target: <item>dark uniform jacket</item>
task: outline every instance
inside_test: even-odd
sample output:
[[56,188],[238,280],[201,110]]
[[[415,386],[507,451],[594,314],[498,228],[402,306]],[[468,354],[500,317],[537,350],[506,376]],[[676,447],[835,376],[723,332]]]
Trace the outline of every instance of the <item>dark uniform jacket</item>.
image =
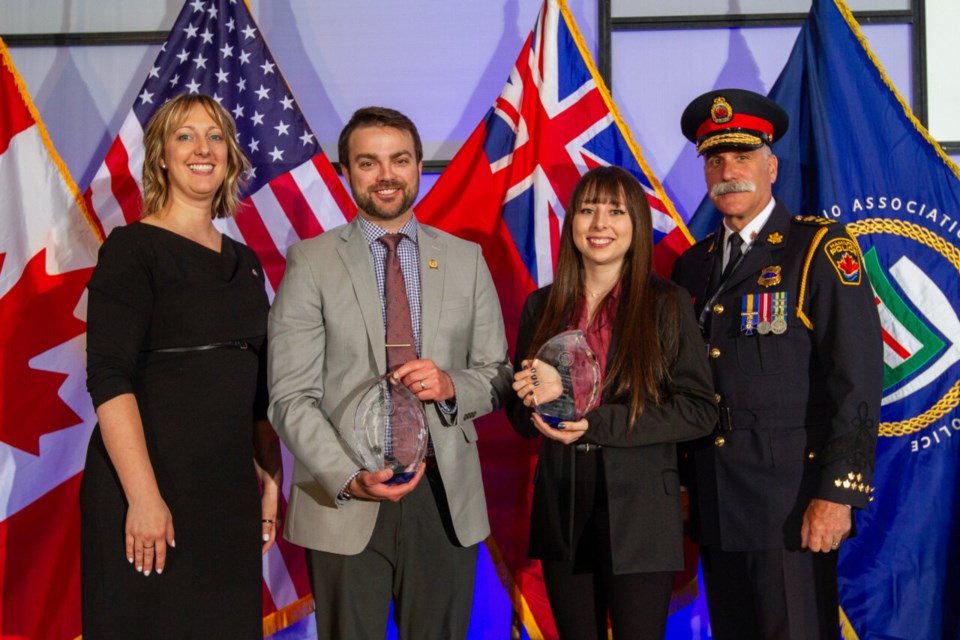
[[[778,202],[767,222],[731,275],[719,286],[719,293],[708,291],[715,263],[722,261],[722,231],[693,246],[677,261],[672,278],[690,292],[703,332],[721,412],[715,434],[692,445],[694,522],[701,544],[733,551],[799,547],[803,512],[814,497],[863,509],[870,499],[883,377],[881,330],[874,296],[863,267],[860,250],[842,226],[818,217],[794,217]],[[775,301],[756,294],[786,293],[784,324],[760,327],[761,317],[748,315],[763,303]]]
[[[629,400],[617,401],[604,392],[601,404],[586,415],[590,427],[576,444],[602,445],[601,451],[587,455],[601,455],[606,486],[614,574],[680,570],[683,566],[682,529],[676,442],[702,437],[710,432],[717,415],[709,373],[694,315],[683,291],[668,281],[659,280],[659,290],[679,303],[681,327],[678,352],[669,358],[670,377],[661,407],[647,405],[642,415],[637,418],[632,431],[628,432]],[[528,556],[535,559],[572,560],[575,455],[574,447],[543,437],[534,483]],[[516,345],[516,367],[525,359],[547,299],[549,287],[530,293],[522,313]],[[508,415],[517,433],[529,439],[541,435],[530,422],[530,411],[514,395],[508,403]],[[615,332],[610,345],[610,361],[618,340]]]

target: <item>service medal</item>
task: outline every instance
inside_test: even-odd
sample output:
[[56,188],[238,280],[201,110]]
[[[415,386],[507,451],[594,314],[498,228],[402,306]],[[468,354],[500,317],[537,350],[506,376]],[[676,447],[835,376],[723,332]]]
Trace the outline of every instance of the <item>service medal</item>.
[[771,329],[774,334],[780,335],[786,332],[788,326],[787,321],[787,292],[776,292],[772,294],[773,302],[773,307]]
[[741,324],[741,332],[748,336],[753,335],[754,329],[757,325],[758,315],[758,295],[743,295],[742,303]]
[[770,322],[766,321],[761,321],[757,328],[758,333],[762,335],[766,335],[771,332],[772,326]]
[[759,286],[768,287],[775,286],[781,282],[781,267],[772,265],[763,268],[757,282]]

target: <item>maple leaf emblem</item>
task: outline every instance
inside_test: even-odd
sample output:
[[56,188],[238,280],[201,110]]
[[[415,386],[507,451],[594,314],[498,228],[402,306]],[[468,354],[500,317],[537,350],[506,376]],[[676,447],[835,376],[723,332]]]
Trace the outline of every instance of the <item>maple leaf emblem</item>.
[[842,270],[847,276],[851,276],[857,273],[860,267],[858,262],[847,252],[845,252],[837,264],[840,270]]
[[[39,440],[42,435],[73,426],[82,420],[59,396],[58,391],[68,374],[30,368],[29,360],[84,333],[86,324],[73,315],[93,268],[80,269],[53,276],[46,272],[46,248],[28,261],[20,280],[0,300],[0,370],[3,383],[0,387],[0,440],[23,451],[39,456]],[[0,268],[6,255],[0,253]]]

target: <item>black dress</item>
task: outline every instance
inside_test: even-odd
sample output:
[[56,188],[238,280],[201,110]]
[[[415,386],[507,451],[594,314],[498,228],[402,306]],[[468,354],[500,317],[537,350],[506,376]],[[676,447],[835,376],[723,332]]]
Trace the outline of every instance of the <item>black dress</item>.
[[[136,223],[115,229],[100,249],[99,260],[88,285],[88,388],[95,406],[124,393],[134,393],[142,418],[148,452],[162,496],[172,513],[176,547],[168,550],[165,572],[144,577],[127,562],[124,544],[126,504],[122,487],[108,456],[98,426],[91,437],[81,489],[81,561],[83,636],[86,640],[105,638],[262,638],[261,535],[259,491],[253,464],[253,420],[265,413],[264,348],[268,307],[261,266],[251,249],[224,236],[220,254],[158,226]],[[225,346],[207,350],[168,350],[246,340],[250,348]]]

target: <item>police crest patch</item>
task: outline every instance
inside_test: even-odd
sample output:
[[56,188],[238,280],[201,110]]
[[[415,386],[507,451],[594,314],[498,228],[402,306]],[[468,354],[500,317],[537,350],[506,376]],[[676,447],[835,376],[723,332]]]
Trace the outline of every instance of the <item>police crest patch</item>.
[[858,243],[850,238],[835,238],[824,244],[824,249],[836,271],[842,283],[855,286],[861,283],[861,256]]

